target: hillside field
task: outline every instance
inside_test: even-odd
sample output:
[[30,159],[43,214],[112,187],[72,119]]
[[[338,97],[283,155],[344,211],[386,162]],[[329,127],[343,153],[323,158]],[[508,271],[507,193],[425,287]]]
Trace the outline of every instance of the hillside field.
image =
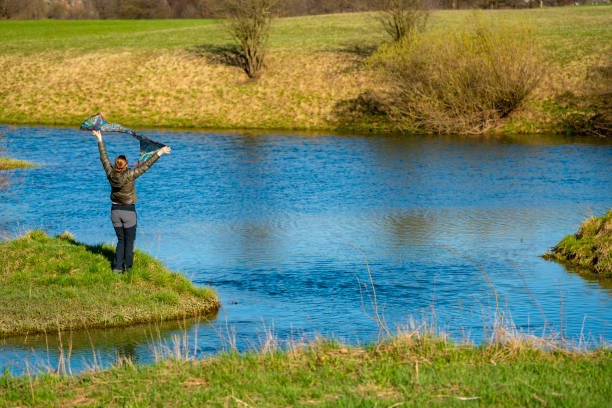
[[[240,68],[231,64],[226,55],[233,42],[222,20],[0,21],[0,68],[4,77],[0,84],[0,123],[77,126],[90,115],[101,111],[109,120],[133,127],[156,128],[248,128],[322,130],[350,129],[362,131],[389,130],[388,123],[363,116],[346,108],[362,94],[379,86],[366,62],[368,56],[386,39],[373,14],[359,13],[277,19],[272,27],[266,71],[258,81],[250,81]],[[475,12],[483,21],[504,22],[535,27],[549,64],[542,67],[545,75],[539,87],[520,112],[513,114],[504,126],[509,132],[551,131],[558,111],[554,97],[568,91],[580,94],[589,67],[599,63],[612,52],[612,6],[582,6],[542,9],[469,11],[434,11],[429,18],[431,31],[459,28]]]

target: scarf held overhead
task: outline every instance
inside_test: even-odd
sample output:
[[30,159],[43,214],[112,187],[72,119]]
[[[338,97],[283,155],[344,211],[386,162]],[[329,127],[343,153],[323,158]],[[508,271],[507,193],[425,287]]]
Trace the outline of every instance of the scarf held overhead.
[[90,131],[97,130],[103,132],[115,132],[128,134],[139,140],[140,144],[140,155],[137,163],[131,167],[136,167],[144,162],[162,148],[166,145],[151,140],[142,135],[137,134],[134,130],[125,127],[119,124],[107,122],[101,114],[96,114],[83,122],[80,128],[82,130]]

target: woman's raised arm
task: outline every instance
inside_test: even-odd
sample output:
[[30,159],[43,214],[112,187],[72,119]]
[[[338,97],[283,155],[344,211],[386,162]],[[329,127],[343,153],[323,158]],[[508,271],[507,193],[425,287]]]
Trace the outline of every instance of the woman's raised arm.
[[139,177],[150,168],[155,161],[164,154],[170,154],[171,148],[165,145],[162,149],[158,150],[156,154],[155,154],[135,169],[131,170],[133,178],[135,179]]
[[107,175],[107,176],[111,173],[112,169],[112,167],[106,151],[105,146],[102,140],[102,136],[100,131],[95,130],[91,132],[97,138],[98,142],[98,146],[100,154],[100,159]]

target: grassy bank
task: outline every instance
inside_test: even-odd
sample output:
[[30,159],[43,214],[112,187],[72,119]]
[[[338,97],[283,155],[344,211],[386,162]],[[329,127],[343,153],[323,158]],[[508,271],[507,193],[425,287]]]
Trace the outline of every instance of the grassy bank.
[[[385,39],[372,14],[361,13],[278,19],[272,30],[267,68],[259,82],[249,82],[239,67],[231,65],[225,55],[232,42],[221,21],[213,20],[67,21],[0,21],[0,64],[4,77],[0,85],[0,123],[78,125],[86,117],[101,110],[110,119],[133,127],[327,129],[385,130],[391,126],[383,118],[364,112],[359,105],[362,95],[379,87],[364,61]],[[563,130],[558,125],[566,112],[575,108],[557,103],[556,95],[570,93],[579,99],[587,71],[609,54],[612,41],[612,6],[516,10],[492,10],[480,12],[483,22],[528,24],[538,28],[538,39],[550,53],[549,64],[541,68],[547,73],[534,96],[521,111],[508,118],[503,128],[508,132]],[[433,33],[460,27],[472,11],[434,11],[430,19]]]
[[174,406],[272,407],[277,406],[473,406],[574,406],[595,407],[608,406],[612,395],[612,352],[605,350],[580,353],[563,351],[547,352],[523,345],[478,347],[456,345],[437,339],[405,336],[376,346],[353,348],[325,342],[284,352],[226,354],[200,361],[164,360],[150,366],[135,366],[129,363],[104,371],[76,377],[58,377],[53,375],[14,377],[5,374],[0,380],[0,406]]
[[548,253],[544,255],[544,258],[560,262],[579,272],[593,274],[599,277],[606,278],[612,277],[612,209],[601,217],[593,217],[584,222],[576,234],[569,235],[560,242]]
[[20,238],[0,244],[0,276],[2,280],[0,287],[0,336],[45,332],[56,332],[60,329],[71,329],[119,326],[215,313],[220,303],[210,288],[197,288],[185,278],[168,270],[159,261],[137,250],[132,271],[121,276],[111,272],[110,261],[114,255],[114,249],[108,245],[88,246],[75,241],[67,234],[52,238],[39,231],[33,231]]
[[20,168],[29,168],[37,166],[36,164],[30,162],[2,157],[0,157],[0,170],[8,170]]

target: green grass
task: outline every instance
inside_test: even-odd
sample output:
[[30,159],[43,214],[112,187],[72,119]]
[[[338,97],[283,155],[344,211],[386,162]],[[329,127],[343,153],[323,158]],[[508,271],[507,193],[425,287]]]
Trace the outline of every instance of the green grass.
[[[78,126],[83,119],[98,111],[104,112],[110,120],[134,127],[201,128],[262,128],[316,130],[352,129],[363,130],[393,130],[384,118],[347,110],[367,92],[381,90],[365,60],[386,38],[371,12],[285,18],[275,21],[271,33],[267,65],[262,78],[256,82],[249,81],[240,68],[224,62],[222,54],[232,42],[222,20],[15,21],[0,21],[0,68],[4,74],[0,86],[0,123],[23,124],[45,124]],[[548,64],[542,67],[546,78],[522,111],[509,118],[504,128],[508,132],[553,131],[563,112],[557,112],[557,103],[544,104],[560,93],[570,91],[580,95],[588,68],[611,53],[612,35],[612,6],[593,6],[518,10],[490,10],[478,12],[483,23],[528,25],[537,28],[537,39],[548,52]],[[434,33],[460,28],[474,12],[465,10],[431,12],[430,30]]]
[[[222,46],[231,42],[231,37],[226,30],[222,20],[45,20],[41,21],[0,21],[0,53],[44,53],[55,50],[84,52],[101,50],[184,49],[200,45]],[[550,49],[562,51],[558,57],[576,60],[585,55],[596,53],[609,48],[612,37],[610,6],[564,7],[522,10],[496,10],[477,12],[464,10],[458,11],[440,10],[432,12],[430,20],[431,29],[436,32],[446,28],[454,29],[462,26],[463,17],[476,13],[485,21],[532,24],[540,30],[539,35]],[[340,14],[284,18],[276,20],[270,37],[270,47],[272,51],[310,52],[336,50],[341,50],[348,46],[367,46],[378,45],[385,37],[372,13],[348,13]]]
[[578,272],[593,274],[602,278],[607,278],[612,277],[612,210],[611,210],[601,217],[592,217],[584,222],[577,233],[566,237],[560,242],[548,253],[543,256],[547,259],[554,260],[564,264],[574,269]]
[[197,288],[184,277],[168,270],[159,262],[150,256],[137,250],[132,271],[122,275],[111,272],[110,261],[114,255],[114,249],[107,245],[88,246],[75,241],[67,233],[56,237],[50,237],[40,231],[31,231],[23,237],[0,244],[0,275],[2,282],[0,286],[0,336],[46,332],[55,332],[59,329],[72,329],[119,326],[187,317],[216,312],[220,304],[211,288]]
[[0,170],[8,170],[20,168],[28,168],[35,167],[38,165],[33,163],[21,160],[12,159],[10,158],[0,157]]
[[612,396],[612,353],[608,348],[587,352],[544,351],[522,344],[495,345],[479,347],[453,344],[439,339],[411,336],[404,336],[370,347],[349,347],[329,342],[321,342],[283,352],[228,353],[200,361],[163,360],[149,366],[127,364],[104,371],[73,377],[60,377],[52,375],[13,377],[7,374],[0,378],[0,406],[118,406],[141,407],[155,406],[190,407],[200,406],[227,407],[285,407],[326,406],[330,407],[481,406],[510,407],[521,406],[608,407]]

